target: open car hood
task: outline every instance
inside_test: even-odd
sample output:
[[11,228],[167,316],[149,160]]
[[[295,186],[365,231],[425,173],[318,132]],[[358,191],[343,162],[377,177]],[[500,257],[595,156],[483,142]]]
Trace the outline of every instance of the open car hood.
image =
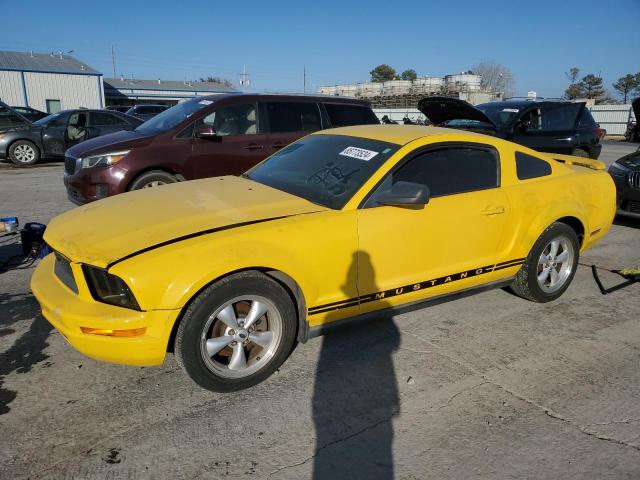
[[632,103],[632,107],[635,117],[636,121],[636,125],[640,125],[640,97],[637,97]]
[[494,129],[497,128],[493,121],[481,111],[466,101],[448,97],[435,96],[424,98],[418,102],[417,108],[435,125],[441,125],[446,122],[452,120],[466,120],[479,121],[491,125]]

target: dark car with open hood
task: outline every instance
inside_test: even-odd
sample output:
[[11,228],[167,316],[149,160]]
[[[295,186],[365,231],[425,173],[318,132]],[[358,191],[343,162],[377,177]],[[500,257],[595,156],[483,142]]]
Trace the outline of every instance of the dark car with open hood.
[[[28,167],[37,163],[43,158],[63,157],[66,150],[72,146],[89,139],[123,130],[132,130],[143,122],[135,117],[112,111],[80,109],[62,111],[45,117],[32,123],[23,116],[11,109],[3,110],[6,106],[0,105],[0,159],[7,158],[19,167]],[[2,124],[7,126],[4,130]],[[3,116],[4,111],[7,115]]]
[[183,181],[223,175],[239,175],[290,143],[312,132],[333,127],[380,123],[367,102],[358,99],[303,95],[248,94],[230,93],[194,98],[178,104],[147,121],[133,131],[121,132],[85,142],[68,150],[66,155],[64,180],[69,199],[76,204],[82,204],[129,191]]
[[475,106],[463,100],[447,97],[436,96],[422,99],[418,104],[418,109],[435,125],[452,128],[469,130],[500,137],[539,151],[586,157],[597,159],[602,148],[600,140],[607,133],[594,120],[584,102],[576,102],[549,100],[515,99],[485,103]]
[[608,170],[612,177],[616,186],[617,194],[617,214],[636,218],[640,219],[640,149],[619,159],[610,166]]

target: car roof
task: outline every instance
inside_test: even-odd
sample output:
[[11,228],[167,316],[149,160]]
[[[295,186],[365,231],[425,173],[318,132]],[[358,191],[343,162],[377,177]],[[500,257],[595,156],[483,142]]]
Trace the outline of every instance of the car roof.
[[472,137],[487,137],[476,133],[439,127],[416,125],[399,125],[387,124],[389,125],[362,125],[336,128],[315,132],[314,135],[342,135],[372,139],[394,144],[403,145],[415,140],[429,136],[446,135],[460,135]]
[[365,100],[352,97],[347,97],[330,95],[314,94],[292,93],[232,93],[216,94],[205,96],[198,96],[193,98],[200,99],[206,99],[214,102],[230,98],[236,98],[240,97],[249,100],[257,101],[260,100],[306,100],[317,101],[325,103],[341,103],[356,104],[368,106],[369,102]]
[[507,99],[507,100],[487,102],[480,105],[500,105],[505,107],[510,106],[521,108],[530,106],[535,105],[550,104],[561,105],[570,105],[576,103],[583,103],[581,102],[575,102],[559,100],[547,100],[543,99],[537,100],[514,99],[514,100]]

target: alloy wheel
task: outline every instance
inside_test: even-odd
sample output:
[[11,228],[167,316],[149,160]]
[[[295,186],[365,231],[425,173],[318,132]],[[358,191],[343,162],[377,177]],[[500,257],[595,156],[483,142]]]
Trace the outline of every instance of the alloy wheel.
[[214,373],[226,378],[242,378],[257,372],[269,362],[277,350],[282,338],[283,326],[282,317],[273,303],[264,297],[248,295],[229,300],[210,315],[202,331],[200,339],[200,351],[206,367]]
[[537,278],[539,287],[546,293],[553,293],[563,287],[571,275],[573,269],[574,257],[574,247],[569,239],[563,235],[555,238],[548,243],[543,250],[539,258],[537,268]]
[[15,147],[13,151],[16,160],[21,163],[27,163],[32,162],[35,158],[36,154],[35,150],[31,146],[24,144]]

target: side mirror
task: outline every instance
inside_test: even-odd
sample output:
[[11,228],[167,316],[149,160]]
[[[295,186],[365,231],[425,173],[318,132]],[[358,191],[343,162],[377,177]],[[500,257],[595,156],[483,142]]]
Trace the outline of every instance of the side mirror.
[[197,126],[195,132],[195,137],[197,138],[213,140],[220,139],[220,137],[213,126],[204,123]]
[[429,201],[429,190],[427,186],[418,183],[399,181],[393,185],[391,189],[382,193],[376,198],[376,202],[381,205],[398,206],[425,206]]

